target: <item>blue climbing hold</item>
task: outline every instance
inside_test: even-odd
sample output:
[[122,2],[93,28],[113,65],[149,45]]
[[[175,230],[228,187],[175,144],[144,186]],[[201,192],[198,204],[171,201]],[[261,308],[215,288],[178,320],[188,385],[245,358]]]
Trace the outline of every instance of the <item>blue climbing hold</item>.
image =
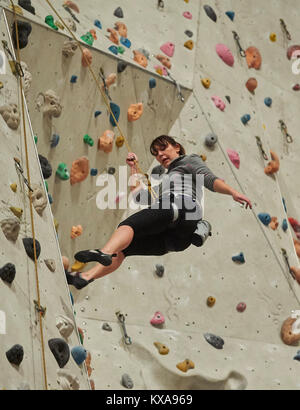
[[245,260],[243,252],[239,252],[241,253],[235,256],[232,256],[232,259],[234,262],[245,263]]
[[128,48],[132,47],[131,46],[131,41],[127,38],[121,36],[120,39],[121,44]]
[[150,89],[157,87],[156,86],[156,79],[154,78],[150,78],[149,81],[149,85]]
[[266,226],[268,226],[271,221],[271,216],[267,213],[259,213],[258,216],[261,222]]
[[81,346],[76,346],[72,348],[71,353],[73,358],[78,365],[81,365],[85,360],[87,356],[87,351]]
[[[110,107],[113,113],[116,120],[117,121],[119,120],[120,114],[120,107],[116,104],[112,102],[110,102]],[[112,115],[110,113],[110,123],[115,127],[117,125]]]
[[95,168],[91,168],[90,172],[91,176],[96,176],[98,172],[99,171]]
[[48,193],[48,197],[50,205],[53,203],[53,199],[50,193]]
[[233,21],[235,16],[235,12],[233,11],[228,11],[224,13]]
[[283,219],[282,226],[283,231],[286,232],[288,228],[288,224],[286,219]]
[[100,29],[102,29],[102,27],[101,23],[97,18],[94,22],[94,25]]
[[57,134],[53,134],[51,140],[51,145],[50,143],[51,148],[56,147],[58,145],[60,138],[61,137]]
[[101,115],[102,111],[95,111],[94,116],[95,118],[100,115]]
[[265,105],[269,107],[271,107],[272,103],[272,99],[270,97],[266,97],[264,100]]
[[118,47],[113,45],[109,47],[108,50],[112,52],[113,54],[118,55]]
[[300,361],[300,350],[298,350],[296,356],[295,355],[293,359],[299,361]]
[[76,75],[72,75],[70,81],[72,83],[76,83],[78,78]]
[[282,196],[282,200],[284,207],[286,213],[287,213],[286,202],[285,204],[285,200]]
[[245,125],[250,121],[251,117],[249,114],[245,114],[245,115],[241,117],[241,120],[244,125]]
[[72,293],[70,291],[70,297],[72,305],[74,305],[74,301]]

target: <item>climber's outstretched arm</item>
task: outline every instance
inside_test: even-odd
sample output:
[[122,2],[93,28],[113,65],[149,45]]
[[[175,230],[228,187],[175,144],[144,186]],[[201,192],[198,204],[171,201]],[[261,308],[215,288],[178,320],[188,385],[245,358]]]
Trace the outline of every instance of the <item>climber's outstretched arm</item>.
[[215,180],[213,185],[214,191],[220,193],[230,195],[232,196],[234,200],[242,204],[246,203],[246,210],[248,206],[252,209],[252,205],[250,199],[248,198],[231,187],[222,180],[218,178],[218,179]]

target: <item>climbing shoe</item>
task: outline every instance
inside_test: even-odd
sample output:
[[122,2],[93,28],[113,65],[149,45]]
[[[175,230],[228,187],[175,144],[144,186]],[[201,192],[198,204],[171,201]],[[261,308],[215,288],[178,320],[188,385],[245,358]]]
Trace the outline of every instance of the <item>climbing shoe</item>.
[[196,246],[198,247],[202,246],[208,237],[212,235],[211,232],[211,225],[208,221],[202,220],[200,220],[197,225],[196,229],[192,235],[192,239],[191,243]]
[[93,261],[98,262],[103,265],[107,266],[111,265],[113,256],[118,256],[115,254],[112,255],[106,254],[97,249],[93,249],[95,250],[86,250],[77,252],[74,256],[74,257],[77,261],[85,263]]
[[72,275],[71,273],[67,272],[65,272],[67,280],[67,282],[69,285],[73,285],[75,287],[80,290],[81,289],[88,285],[90,283],[94,281],[94,279],[89,280],[89,281],[82,278],[81,276],[81,272],[76,272],[76,274]]

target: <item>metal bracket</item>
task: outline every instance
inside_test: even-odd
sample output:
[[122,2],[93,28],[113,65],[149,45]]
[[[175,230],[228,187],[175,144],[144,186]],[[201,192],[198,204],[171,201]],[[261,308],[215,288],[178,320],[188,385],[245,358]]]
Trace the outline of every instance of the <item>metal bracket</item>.
[[119,310],[118,312],[117,310],[116,315],[118,319],[121,324],[124,335],[124,340],[126,345],[130,345],[132,344],[132,340],[131,339],[127,334],[126,328],[125,325],[125,317]]
[[111,97],[110,97],[108,88],[106,84],[104,72],[102,67],[100,67],[99,71],[99,75],[101,78],[103,82],[103,85],[105,93],[107,97],[110,101],[112,101]]
[[24,77],[24,73],[22,67],[20,63],[16,61],[13,55],[8,46],[8,45],[7,41],[3,40],[2,41],[3,47],[6,53],[12,60],[9,60],[9,63],[13,74],[22,77]]
[[46,313],[46,307],[42,307],[41,304],[39,307],[38,301],[34,300],[34,302],[35,308],[38,313],[41,313],[42,317],[44,317]]
[[234,31],[232,31],[233,35],[234,38],[239,48],[239,52],[242,57],[246,57],[246,53],[245,52],[241,46],[239,41],[240,39],[240,38],[236,32]]

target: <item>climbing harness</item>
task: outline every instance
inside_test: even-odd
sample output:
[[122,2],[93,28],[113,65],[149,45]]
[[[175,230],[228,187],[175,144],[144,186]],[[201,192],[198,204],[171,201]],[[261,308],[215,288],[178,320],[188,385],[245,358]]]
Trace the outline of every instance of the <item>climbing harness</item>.
[[177,83],[177,82],[170,74],[168,70],[166,70],[167,72],[168,77],[173,81],[177,89],[178,93],[177,95],[178,99],[180,99],[182,103],[185,101],[184,97],[181,91],[181,89],[179,83]]
[[33,191],[33,190],[30,186],[28,181],[24,175],[24,171],[22,167],[19,159],[15,157],[14,156],[15,166],[16,168],[19,173],[23,179],[25,184],[26,184],[28,188],[32,193]]
[[287,27],[286,24],[282,18],[281,17],[280,22],[281,26],[284,32],[285,33],[288,40],[291,40],[291,36],[288,30],[287,31]]
[[131,345],[132,343],[132,341],[130,337],[128,336],[125,325],[125,317],[119,310],[118,312],[117,310],[116,315],[118,319],[121,324],[124,336],[124,340],[126,345]]
[[264,159],[267,160],[268,160],[268,157],[263,148],[263,146],[261,140],[259,136],[254,137],[256,138],[256,141],[259,148],[261,152]]
[[67,5],[63,5],[64,8],[71,16],[77,23],[81,23],[80,22],[71,10]]
[[292,135],[288,134],[287,127],[283,120],[279,120],[280,126],[281,126],[281,130],[283,134],[285,137],[287,143],[292,143],[293,141]]
[[240,38],[236,32],[232,30],[233,36],[238,46],[240,55],[243,57],[246,57],[246,54],[243,48],[241,47],[240,42]]
[[11,50],[9,49],[7,41],[3,40],[2,39],[2,44],[7,56],[11,58],[11,60],[9,60],[9,63],[12,71],[14,75],[17,75],[21,77],[24,77],[24,73],[21,64],[15,60],[14,56],[12,54]]
[[288,259],[287,253],[285,249],[283,248],[281,248],[282,253],[285,259],[285,261],[287,265],[289,273],[291,274],[294,280],[296,279],[294,274],[292,270],[291,269]]

